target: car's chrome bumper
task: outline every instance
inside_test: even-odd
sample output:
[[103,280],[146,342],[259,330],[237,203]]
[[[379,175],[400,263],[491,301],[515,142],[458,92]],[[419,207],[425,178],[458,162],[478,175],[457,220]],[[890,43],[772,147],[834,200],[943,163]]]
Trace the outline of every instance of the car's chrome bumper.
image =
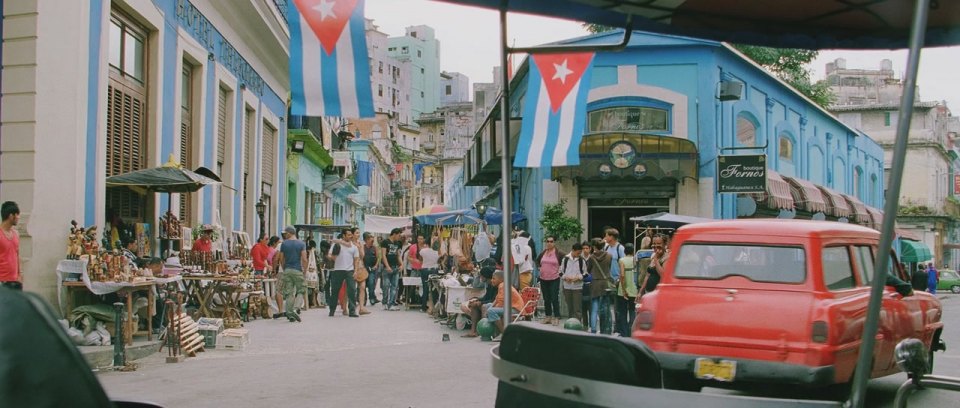
[[784,384],[817,387],[835,384],[835,371],[833,366],[820,366],[816,367],[774,362],[755,360],[694,355],[665,352],[655,352],[664,373],[685,378],[694,379],[694,370],[696,359],[703,357],[709,357],[718,359],[736,361],[736,373],[733,384],[742,383]]

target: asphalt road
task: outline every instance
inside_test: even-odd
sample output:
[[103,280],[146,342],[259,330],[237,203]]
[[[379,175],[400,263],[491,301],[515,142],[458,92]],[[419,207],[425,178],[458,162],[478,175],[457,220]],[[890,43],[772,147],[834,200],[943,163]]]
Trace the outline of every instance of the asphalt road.
[[[421,313],[413,311],[387,312],[375,307],[372,314],[360,318],[328,317],[325,309],[304,311],[302,324],[290,323],[284,320],[260,320],[247,323],[252,343],[243,351],[210,350],[176,365],[164,363],[164,353],[138,361],[138,370],[131,372],[103,372],[98,376],[113,399],[151,401],[166,407],[199,407],[222,406],[235,408],[276,406],[365,407],[493,407],[497,383],[490,373],[490,343],[458,337],[462,333],[447,328]],[[935,374],[960,377],[960,295],[942,294],[947,351],[936,354]],[[869,382],[867,407],[891,407],[897,389],[906,379],[905,373]],[[913,406],[938,407],[960,407],[960,393],[926,390],[912,398]],[[762,396],[817,398],[817,392],[792,393],[774,392]],[[706,388],[705,393],[731,393],[726,390]],[[441,341],[444,333],[451,335],[448,342]]]

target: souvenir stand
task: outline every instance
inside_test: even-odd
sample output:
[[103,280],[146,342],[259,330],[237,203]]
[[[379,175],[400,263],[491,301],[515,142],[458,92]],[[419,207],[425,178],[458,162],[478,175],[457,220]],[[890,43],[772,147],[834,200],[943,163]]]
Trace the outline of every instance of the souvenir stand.
[[[485,287],[479,276],[479,268],[475,262],[473,251],[475,235],[482,229],[486,231],[487,223],[496,224],[502,220],[502,212],[490,207],[482,216],[475,210],[459,210],[421,215],[414,218],[420,234],[429,237],[428,242],[440,244],[441,267],[440,276],[431,278],[428,282],[430,291],[439,294],[434,311],[437,318],[445,321],[450,327],[463,328],[463,323],[469,319],[457,318],[461,313],[461,306],[471,298],[483,296]],[[409,278],[412,287],[420,285],[420,277],[404,277],[404,289],[410,292],[406,283]],[[512,218],[516,223],[526,219],[522,214],[514,213]]]

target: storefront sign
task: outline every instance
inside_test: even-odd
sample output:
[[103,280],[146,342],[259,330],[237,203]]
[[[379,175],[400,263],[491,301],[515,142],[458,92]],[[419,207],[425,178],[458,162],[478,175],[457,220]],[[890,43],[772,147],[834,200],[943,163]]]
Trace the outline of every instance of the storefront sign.
[[765,192],[767,179],[766,174],[766,155],[734,155],[732,156],[719,156],[718,161],[718,192],[723,193],[760,193]]
[[669,198],[615,198],[613,199],[589,199],[589,207],[669,207]]
[[333,167],[348,167],[351,161],[350,152],[342,151],[336,151],[332,152],[333,162]]

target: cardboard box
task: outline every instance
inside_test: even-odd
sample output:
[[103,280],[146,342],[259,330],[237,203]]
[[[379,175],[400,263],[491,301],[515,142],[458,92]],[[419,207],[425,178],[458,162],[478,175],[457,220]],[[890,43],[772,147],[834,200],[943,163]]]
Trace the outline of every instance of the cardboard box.
[[229,350],[243,350],[249,343],[249,337],[248,330],[244,329],[228,329],[217,335],[216,347]]

